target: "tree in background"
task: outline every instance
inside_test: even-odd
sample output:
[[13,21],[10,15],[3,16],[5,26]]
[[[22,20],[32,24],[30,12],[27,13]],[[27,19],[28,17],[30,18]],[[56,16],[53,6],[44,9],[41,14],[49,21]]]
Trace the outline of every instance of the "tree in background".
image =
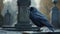
[[52,5],[52,0],[41,0],[40,3],[40,9],[42,12],[43,13],[47,16],[47,17],[50,22],[50,12]]

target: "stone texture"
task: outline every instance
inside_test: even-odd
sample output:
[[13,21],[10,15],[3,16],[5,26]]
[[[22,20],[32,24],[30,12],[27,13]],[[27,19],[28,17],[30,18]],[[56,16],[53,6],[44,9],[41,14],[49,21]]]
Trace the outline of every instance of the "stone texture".
[[57,5],[58,1],[54,0],[56,1],[53,1],[54,5],[52,8],[51,13],[51,22],[55,28],[60,29],[60,13],[59,8],[55,5]]
[[28,9],[30,5],[30,0],[24,0],[26,1],[22,0],[18,0],[17,3],[18,7],[18,11],[17,20],[18,21],[16,25],[16,28],[19,29],[19,28],[22,29],[28,29],[32,27],[31,23],[30,25],[29,13]]

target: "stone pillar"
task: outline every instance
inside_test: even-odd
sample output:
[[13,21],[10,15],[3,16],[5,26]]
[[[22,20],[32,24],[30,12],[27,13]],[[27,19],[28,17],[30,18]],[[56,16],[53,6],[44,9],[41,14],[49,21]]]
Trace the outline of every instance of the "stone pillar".
[[17,29],[26,30],[27,30],[33,26],[30,24],[29,13],[28,9],[30,5],[30,0],[17,0],[18,10],[17,21],[18,19],[16,26]]
[[58,1],[59,0],[53,0],[54,6],[52,8],[52,12],[51,16],[52,14],[51,18],[52,16],[51,20],[52,18],[52,23],[54,27],[59,29],[60,27],[60,22],[59,24],[60,18],[60,12],[57,6],[56,5]]

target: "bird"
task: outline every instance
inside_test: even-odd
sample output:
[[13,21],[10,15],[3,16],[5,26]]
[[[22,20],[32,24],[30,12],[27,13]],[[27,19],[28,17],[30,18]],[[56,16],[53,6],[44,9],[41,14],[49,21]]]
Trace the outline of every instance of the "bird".
[[41,27],[45,26],[49,28],[49,30],[53,31],[54,32],[53,26],[51,25],[45,15],[44,15],[40,12],[36,9],[38,8],[32,7],[30,7],[29,10],[30,11],[29,18],[35,25],[41,28]]

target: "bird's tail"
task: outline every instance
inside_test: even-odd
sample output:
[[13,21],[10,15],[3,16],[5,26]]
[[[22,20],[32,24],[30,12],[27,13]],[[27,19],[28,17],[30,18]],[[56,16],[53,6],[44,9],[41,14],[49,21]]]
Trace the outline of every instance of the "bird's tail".
[[54,31],[55,30],[53,26],[48,26],[49,30],[51,30],[53,33]]

